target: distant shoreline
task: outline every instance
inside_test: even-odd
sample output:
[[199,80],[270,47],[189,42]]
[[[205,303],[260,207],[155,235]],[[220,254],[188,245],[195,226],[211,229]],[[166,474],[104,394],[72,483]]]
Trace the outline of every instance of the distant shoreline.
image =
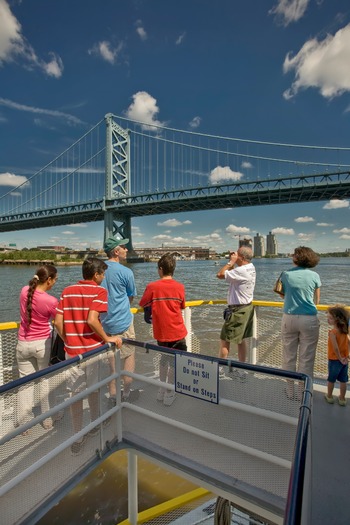
[[55,266],[81,266],[84,260],[74,261],[68,261],[46,260],[23,260],[17,259],[19,260],[0,260],[0,264],[14,266],[14,265],[27,266],[39,266],[43,264],[51,264]]

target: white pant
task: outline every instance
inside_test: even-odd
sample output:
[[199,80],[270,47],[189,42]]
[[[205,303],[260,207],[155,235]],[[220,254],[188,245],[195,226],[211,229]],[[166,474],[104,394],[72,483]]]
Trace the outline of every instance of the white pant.
[[[16,357],[18,365],[19,376],[23,377],[48,367],[51,348],[51,338],[33,341],[18,341],[16,349]],[[22,424],[28,421],[32,416],[32,410],[34,403],[34,383],[20,387],[18,394],[17,423]],[[49,384],[47,379],[43,378],[40,382],[40,401],[42,414],[49,410]]]
[[299,315],[283,314],[282,321],[283,364],[283,369],[291,371],[296,371],[296,362],[299,349],[299,359],[298,372],[304,373],[313,376],[314,363],[319,333],[320,324],[317,315]]

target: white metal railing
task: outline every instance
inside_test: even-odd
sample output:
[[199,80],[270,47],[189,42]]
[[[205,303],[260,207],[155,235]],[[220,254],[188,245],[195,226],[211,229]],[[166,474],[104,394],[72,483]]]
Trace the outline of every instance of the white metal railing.
[[[84,359],[75,358],[7,385],[0,387],[0,399],[7,408],[3,423],[0,441],[0,501],[3,524],[34,523],[84,474],[114,451],[126,447],[180,471],[185,476],[217,494],[248,507],[253,503],[263,517],[277,523],[282,523],[286,503],[295,442],[298,434],[301,404],[289,401],[283,394],[287,372],[276,373],[267,369],[250,365],[245,366],[247,377],[244,383],[231,378],[229,366],[224,377],[218,374],[219,359],[202,356],[195,358],[216,364],[219,404],[177,393],[173,406],[165,406],[156,399],[159,387],[176,388],[158,381],[157,368],[160,353],[170,351],[149,343],[135,342],[137,367],[134,373],[122,372],[119,351],[115,352],[116,372],[112,375],[107,361],[111,351],[108,347],[83,355]],[[50,382],[50,410],[42,415],[34,411],[33,418],[23,423],[16,421],[16,406],[19,388],[35,387],[40,402],[40,383],[44,378]],[[99,382],[72,397],[67,397],[65,382],[67,371],[74,367],[83,366],[88,362],[94,362],[99,368]],[[122,378],[126,375],[132,376],[134,385],[142,393],[135,403],[121,403]],[[72,404],[81,398],[84,403],[84,416],[81,430],[74,432],[69,412]],[[87,400],[90,394],[97,390],[99,395],[99,417],[91,422]],[[111,379],[117,380],[117,403],[114,407],[109,404],[107,386]],[[136,525],[137,503],[134,492],[129,498],[129,521]],[[54,417],[63,413],[64,417],[56,422],[52,429],[46,431],[41,425],[47,417]],[[130,490],[135,490],[135,464],[132,453],[129,475]],[[81,438],[86,438],[80,454],[72,456],[71,445]],[[303,384],[305,379],[299,376],[295,380]],[[280,439],[276,440],[276,430]]]
[[[168,466],[175,464],[190,480],[201,479],[201,485],[218,494],[238,500],[241,506],[251,504],[251,496],[247,497],[247,487],[254,487],[254,493],[266,492],[266,475],[271,479],[271,490],[268,503],[258,496],[256,504],[266,518],[281,524],[293,458],[293,443],[297,436],[300,404],[288,401],[284,395],[285,378],[270,373],[268,369],[246,366],[248,382],[242,383],[233,379],[228,370],[225,376],[218,378],[220,401],[217,406],[179,394],[171,412],[155,401],[155,393],[161,384],[158,375],[160,351],[152,348],[153,340],[150,326],[145,324],[141,315],[135,315],[136,334],[139,340],[148,341],[137,348],[137,367],[135,373],[123,372],[118,361],[115,376],[110,374],[106,347],[97,357],[94,352],[90,359],[97,359],[100,367],[100,381],[94,387],[85,390],[73,398],[66,397],[65,376],[68,368],[81,365],[77,360],[71,360],[14,383],[10,389],[0,386],[0,496],[1,508],[5,508],[3,523],[16,523],[35,515],[34,523],[57,500],[59,492],[75,484],[77,479],[113,451],[128,446]],[[191,352],[216,361],[224,301],[195,301],[187,305],[184,315],[189,334],[187,342]],[[256,301],[256,314],[253,337],[250,346],[250,362],[280,368],[282,351],[280,340],[281,303],[265,303]],[[44,414],[38,413],[36,406],[31,420],[16,427],[17,390],[32,383],[36,393],[36,405],[40,405],[40,382],[45,375],[50,385],[50,410]],[[15,353],[18,325],[14,322],[0,325],[0,377],[4,384],[16,378]],[[141,400],[132,405],[120,402],[123,375],[130,375],[142,392]],[[325,377],[327,360],[326,349],[327,328],[325,317],[321,321],[321,334],[316,361],[316,377]],[[84,404],[84,423],[81,430],[74,434],[69,413],[71,404],[81,398]],[[99,416],[93,423],[89,419],[87,397],[95,388],[99,393]],[[276,439],[270,435],[274,427],[288,429],[283,435],[288,437],[285,451],[275,451],[270,448]],[[113,377],[118,385],[117,405],[113,407],[108,404],[107,385]],[[72,458],[70,448],[73,443],[89,435],[82,454]],[[210,461],[202,463],[202,457],[197,457],[198,439],[209,452]],[[48,416],[57,419],[52,430],[46,431],[41,424]],[[178,447],[179,439],[173,436],[186,436],[186,449]],[[48,473],[57,470],[59,474],[52,485]],[[40,495],[40,501],[32,501],[33,486]],[[17,490],[26,495],[15,506]],[[251,436],[257,434],[257,427],[261,431],[256,442],[250,442]],[[213,460],[221,449],[222,455],[218,465]],[[234,496],[229,488],[230,483],[237,488]],[[237,436],[237,421],[242,434]],[[232,429],[227,421],[235,421]],[[134,431],[142,427],[142,435]],[[213,428],[209,425],[210,417],[213,422]],[[29,436],[21,435],[29,430]],[[201,414],[203,421],[197,421]],[[133,506],[131,516],[136,512]]]
[[[276,302],[254,301],[255,311],[254,336],[250,341],[248,361],[249,363],[278,368],[282,367],[281,323],[283,302]],[[227,303],[223,300],[199,300],[187,302],[184,314],[184,319],[188,330],[187,343],[188,349],[193,352],[205,355],[217,356],[219,347],[219,336],[222,323],[222,314],[223,306]],[[13,322],[9,323],[0,323],[0,384],[4,384],[18,377],[15,355],[17,340],[18,323]],[[319,305],[320,335],[316,355],[314,377],[316,381],[321,380],[325,381],[328,373],[327,345],[328,327],[325,311],[328,305]],[[135,328],[137,339],[145,341],[153,341],[152,328],[144,322],[141,308],[131,308],[132,312],[135,313]],[[230,355],[233,359],[238,358],[233,344]]]

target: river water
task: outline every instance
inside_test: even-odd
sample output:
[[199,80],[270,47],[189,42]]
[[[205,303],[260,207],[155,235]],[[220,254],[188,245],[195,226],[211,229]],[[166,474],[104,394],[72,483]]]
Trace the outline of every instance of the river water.
[[[224,259],[219,261],[178,261],[176,270],[175,277],[185,285],[187,300],[226,299],[227,283],[216,278],[217,270],[225,263]],[[321,304],[339,303],[350,304],[350,281],[349,276],[350,258],[322,258],[316,269],[322,280],[321,299]],[[1,297],[0,306],[0,322],[19,321],[18,297],[21,289],[35,273],[35,266],[0,266]],[[290,258],[281,259],[257,259],[253,261],[256,267],[257,279],[254,298],[258,300],[277,301],[277,296],[272,291],[273,285],[280,272],[292,266]],[[134,272],[138,295],[135,300],[133,306],[137,305],[147,283],[158,278],[157,263],[137,263],[128,265]],[[64,287],[81,279],[81,269],[78,265],[69,267],[58,267],[58,280],[51,293],[58,298]]]
[[[114,525],[127,516],[127,483],[125,450],[114,454],[106,460],[44,517],[37,524],[42,525],[56,524],[81,525],[88,523],[96,525]],[[175,278],[184,283],[186,291],[186,300],[226,299],[227,283],[216,278],[216,274],[226,260],[219,261],[178,261]],[[165,471],[143,459],[139,463],[139,476],[147,486],[139,485],[139,498],[140,510],[158,504],[167,499],[186,492],[195,488],[191,483]],[[316,269],[322,280],[321,304],[329,304],[338,302],[350,305],[350,282],[349,278],[350,262],[350,258],[322,258]],[[35,266],[0,266],[1,290],[0,313],[0,322],[19,321],[18,297],[21,289],[35,273]],[[255,296],[257,300],[275,301],[280,299],[272,291],[273,286],[281,271],[292,267],[291,259],[257,259],[253,261],[256,267],[257,277]],[[133,305],[138,306],[138,300],[141,296],[147,283],[158,278],[157,263],[129,264],[134,273],[138,294]],[[64,287],[81,279],[81,266],[58,267],[58,280],[51,293],[58,297]],[[215,348],[218,335],[215,330]]]

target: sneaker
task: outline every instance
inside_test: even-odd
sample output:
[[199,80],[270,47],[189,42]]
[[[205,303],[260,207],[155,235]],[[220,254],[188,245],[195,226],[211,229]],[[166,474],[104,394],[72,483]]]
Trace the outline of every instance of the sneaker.
[[108,409],[114,408],[116,406],[117,400],[116,402],[116,397],[114,396],[110,396],[108,399]]
[[229,371],[229,375],[235,379],[239,380],[242,382],[248,381],[247,380],[247,372],[243,370],[234,369],[231,371]]
[[224,368],[223,366],[219,366],[219,377],[222,378],[226,377],[225,374]]
[[53,422],[51,417],[44,420],[43,419],[42,425],[45,430],[51,430],[53,427]]
[[53,422],[57,422],[63,419],[64,415],[64,410],[61,410],[52,416]]
[[[90,430],[87,434],[88,437],[93,437],[97,435],[99,433],[100,429],[100,425],[97,425],[97,426]],[[104,420],[102,424],[103,428],[107,428],[111,422],[112,417],[109,417],[105,420]]]
[[133,390],[129,390],[128,394],[124,394],[124,391],[121,398],[122,403],[123,402],[132,402],[136,401],[139,397],[140,395],[140,391],[137,389]]
[[99,426],[95,426],[97,427],[92,428],[87,434],[88,437],[92,437],[96,436],[99,432],[100,429]]
[[157,393],[157,395],[156,399],[159,401],[163,402],[166,390],[164,388],[160,388]]
[[326,393],[324,397],[326,401],[326,402],[330,404],[334,404],[334,397],[332,396],[328,397]]
[[164,394],[163,404],[166,406],[170,406],[173,404],[176,395],[174,391],[169,391]]
[[346,406],[347,402],[347,400],[345,399],[341,399],[339,396],[338,399],[338,404],[341,406]]
[[75,456],[80,454],[82,450],[86,439],[85,436],[84,436],[81,441],[74,442],[71,446],[71,454]]

